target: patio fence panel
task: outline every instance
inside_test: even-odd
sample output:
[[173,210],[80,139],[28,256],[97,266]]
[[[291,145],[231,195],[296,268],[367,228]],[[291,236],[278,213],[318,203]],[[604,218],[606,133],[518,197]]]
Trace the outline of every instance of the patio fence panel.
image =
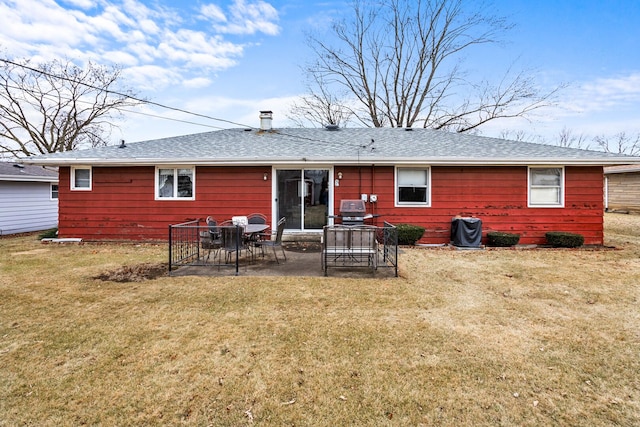
[[[169,273],[182,266],[210,266],[231,268],[235,268],[235,275],[239,275],[239,259],[241,236],[241,227],[235,225],[231,226],[216,226],[217,232],[221,233],[223,229],[227,229],[236,234],[235,245],[235,259],[225,256],[224,263],[220,252],[213,262],[208,262],[210,253],[214,249],[208,248],[204,243],[207,239],[202,237],[209,234],[210,230],[209,226],[203,223],[199,220],[194,220],[179,224],[169,225]],[[218,248],[217,251],[223,252],[224,248]]]
[[397,229],[392,223],[384,222],[384,227],[365,225],[328,225],[323,228],[322,251],[322,268],[326,277],[328,273],[328,269],[341,267],[350,268],[370,268],[376,270],[381,267],[387,267],[394,268],[396,278],[398,274],[397,262],[398,256],[398,234]]

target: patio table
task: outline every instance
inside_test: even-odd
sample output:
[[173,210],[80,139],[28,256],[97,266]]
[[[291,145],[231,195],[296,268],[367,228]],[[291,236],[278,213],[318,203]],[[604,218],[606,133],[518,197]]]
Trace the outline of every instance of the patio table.
[[244,227],[244,233],[247,235],[251,235],[262,232],[269,228],[269,226],[265,224],[246,224]]
[[255,257],[254,248],[255,250],[255,243],[259,238],[259,233],[263,232],[269,228],[269,226],[265,224],[253,224],[249,223],[249,224],[244,225],[244,230],[245,242],[249,244],[251,254],[251,258],[254,259]]

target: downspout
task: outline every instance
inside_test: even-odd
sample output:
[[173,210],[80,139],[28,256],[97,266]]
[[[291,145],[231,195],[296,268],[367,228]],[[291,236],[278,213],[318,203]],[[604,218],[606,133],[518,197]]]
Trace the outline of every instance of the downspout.
[[[371,192],[369,196],[370,198],[371,194],[376,194],[375,191],[375,164],[372,163],[371,168]],[[376,203],[372,202],[369,198],[372,210],[372,214],[375,215],[376,213],[377,201]],[[377,222],[374,216],[374,224]]]
[[607,176],[605,176],[604,189],[604,196],[605,212],[608,212],[608,186],[609,180]]

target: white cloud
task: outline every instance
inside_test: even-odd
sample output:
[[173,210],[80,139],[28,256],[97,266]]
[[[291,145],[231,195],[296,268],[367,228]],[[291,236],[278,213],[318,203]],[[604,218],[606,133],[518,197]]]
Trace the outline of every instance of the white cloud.
[[[249,35],[256,33],[277,34],[279,30],[277,25],[278,13],[271,5],[261,0],[235,0],[228,9],[228,18],[221,8],[213,4],[202,6],[199,11],[203,17],[223,26],[203,29],[197,18],[186,15],[188,8],[174,9],[154,3],[148,5],[139,0],[70,0],[58,2],[51,0],[0,0],[0,48],[5,49],[10,56],[42,59],[69,58],[79,63],[90,60],[102,64],[116,63],[124,67],[127,76],[145,84],[148,70],[166,70],[153,86],[157,90],[163,85],[179,85],[186,81],[201,83],[210,78],[211,72],[235,66],[243,55],[245,44],[234,43],[225,36],[232,33]],[[137,79],[135,72],[144,72]]]
[[104,52],[105,57],[109,57],[112,62],[118,64],[123,67],[130,67],[138,65],[138,59],[134,56],[129,53],[121,51],[116,50],[112,51],[108,51]]
[[183,84],[184,87],[190,89],[199,89],[204,88],[208,86],[212,83],[212,80],[208,78],[204,77],[196,77],[198,78],[189,79],[184,81]]
[[640,73],[633,73],[628,75],[615,77],[599,78],[593,81],[585,82],[578,85],[568,93],[567,97],[560,106],[570,112],[578,112],[582,113],[602,111],[617,107],[640,102]]
[[212,4],[203,5],[200,10],[201,14],[205,17],[218,22],[226,22],[227,18],[221,8],[216,5]]
[[143,42],[135,42],[127,46],[127,50],[134,56],[142,63],[153,63],[159,55],[157,47]]
[[133,87],[138,91],[142,89],[152,91],[165,87],[180,79],[180,75],[176,71],[165,67],[154,65],[144,65],[142,66],[130,67],[123,70],[121,74],[126,78],[127,84]]
[[[193,111],[198,111],[214,117],[226,118],[237,123],[248,126],[253,127],[259,126],[259,112],[263,110],[269,110],[274,112],[274,126],[279,127],[286,127],[291,125],[286,116],[293,102],[298,99],[296,96],[272,97],[268,98],[234,98],[211,95],[192,96],[186,104],[186,109]],[[226,127],[236,127],[232,124],[217,123],[221,126]]]
[[71,46],[84,39],[87,29],[74,15],[68,13],[53,2],[49,1],[39,2],[31,0],[23,0],[18,3],[0,2],[0,28],[2,28],[2,35],[5,40],[13,40],[26,43],[36,43],[36,49],[40,46]]
[[189,30],[180,30],[174,33],[167,33],[158,47],[159,52],[167,59],[173,62],[177,62],[192,66],[213,68],[214,69],[222,69],[235,65],[235,61],[233,58],[242,54],[242,46],[231,43],[226,41],[219,36],[209,37],[205,34],[201,32]]
[[89,9],[93,8],[96,4],[97,3],[91,0],[64,0],[63,3],[66,3],[77,7],[83,9]]
[[638,120],[638,113],[640,109],[640,71],[624,75],[597,78],[589,81],[577,82],[559,94],[560,98],[556,107],[550,107],[538,110],[531,116],[531,122],[521,118],[495,121],[482,126],[481,133],[488,136],[499,136],[503,130],[522,131],[529,135],[538,137],[548,141],[556,141],[563,127],[577,134],[583,134],[589,139],[599,135],[613,135],[623,131],[633,134],[640,132],[640,124]]
[[278,11],[270,4],[261,0],[254,1],[238,0],[234,0],[230,7],[227,15],[217,6],[209,4],[202,7],[201,12],[205,18],[212,19],[214,28],[221,33],[236,34],[254,34],[259,32],[269,35],[276,35],[280,32],[280,28],[277,23],[279,19]]

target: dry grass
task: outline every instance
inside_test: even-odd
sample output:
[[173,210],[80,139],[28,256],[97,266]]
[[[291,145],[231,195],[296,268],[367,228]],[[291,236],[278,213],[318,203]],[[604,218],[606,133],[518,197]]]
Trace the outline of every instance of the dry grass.
[[318,425],[449,425],[454,426],[509,425],[631,426],[640,424],[640,314],[638,310],[640,274],[640,216],[606,214],[607,242],[617,250],[490,250],[484,251],[408,250],[400,256],[402,278],[373,280],[335,278],[165,277],[131,284],[96,280],[95,275],[127,265],[166,260],[166,247],[109,245],[41,245],[32,236],[0,239],[0,425]]

